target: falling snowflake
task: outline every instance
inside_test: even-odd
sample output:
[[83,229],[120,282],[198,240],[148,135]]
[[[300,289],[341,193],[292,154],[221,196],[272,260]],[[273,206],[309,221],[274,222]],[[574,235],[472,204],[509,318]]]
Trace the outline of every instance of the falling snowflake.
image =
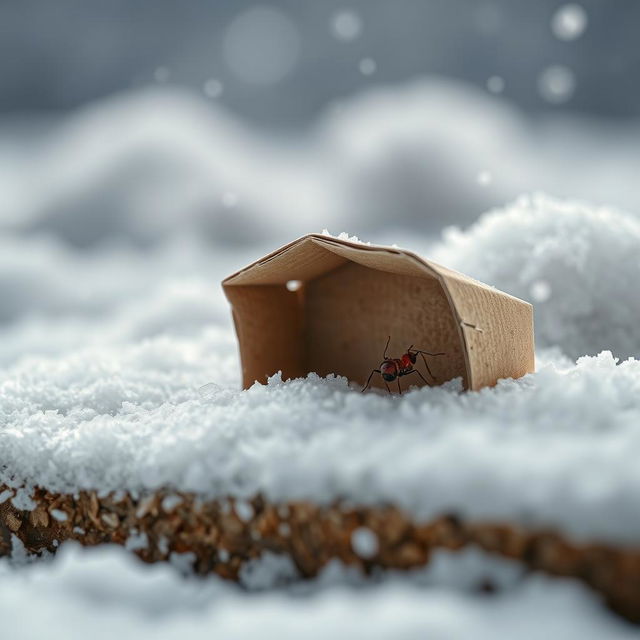
[[223,86],[221,82],[214,78],[210,78],[204,83],[203,90],[205,94],[209,97],[214,98],[218,97],[222,94],[223,90]]
[[554,104],[559,104],[569,101],[575,90],[576,82],[574,73],[567,67],[560,65],[555,65],[547,68],[540,74],[538,81],[538,86],[541,96],[548,102]]
[[476,177],[476,181],[479,185],[483,186],[487,186],[491,184],[493,180],[492,174],[487,170],[483,170],[478,173]]
[[331,31],[335,38],[344,42],[349,42],[358,38],[362,31],[362,19],[357,13],[351,10],[343,9],[334,14],[331,21]]
[[558,39],[568,41],[574,40],[581,36],[586,28],[588,20],[586,12],[583,7],[577,4],[567,4],[562,6],[554,13],[551,23],[551,27],[554,34]]
[[362,74],[366,76],[372,75],[376,72],[377,68],[377,64],[373,59],[369,58],[363,58],[359,64],[359,69]]
[[547,281],[541,280],[537,280],[531,284],[530,289],[530,294],[532,299],[536,302],[541,303],[547,301],[551,296],[551,287]]
[[166,67],[160,66],[155,69],[154,74],[154,79],[159,83],[164,83],[168,81],[170,77],[170,70]]
[[487,88],[491,93],[498,94],[503,92],[505,87],[505,80],[500,76],[494,75],[489,77],[486,84]]

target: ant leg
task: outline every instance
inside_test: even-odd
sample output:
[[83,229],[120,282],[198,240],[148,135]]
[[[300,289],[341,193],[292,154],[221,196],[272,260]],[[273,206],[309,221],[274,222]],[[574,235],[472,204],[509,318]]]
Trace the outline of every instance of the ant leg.
[[402,392],[400,384],[400,379],[398,376],[397,381],[399,395],[402,395]]
[[363,392],[368,388],[372,377],[374,373],[381,373],[381,371],[376,369],[373,369],[370,374],[366,384],[363,388],[361,392]]
[[423,360],[427,371],[430,377],[434,380],[436,380],[435,376],[432,373],[429,367],[425,357],[423,353],[421,352],[419,352]]
[[387,343],[386,343],[383,355],[383,360],[386,360],[387,358],[387,351],[390,341],[390,334],[388,337]]
[[426,360],[425,355],[434,356],[447,355],[443,352],[436,353],[432,353],[420,350],[415,350],[415,353],[420,353],[423,360],[428,373],[435,381],[436,379],[435,377],[432,373],[430,369]]
[[392,393],[389,386],[385,380],[385,385],[389,394],[391,394]]
[[404,375],[408,375],[412,373],[417,373],[425,383],[426,385],[430,386],[430,384],[426,379],[421,373],[419,370],[415,369],[414,369],[407,374]]

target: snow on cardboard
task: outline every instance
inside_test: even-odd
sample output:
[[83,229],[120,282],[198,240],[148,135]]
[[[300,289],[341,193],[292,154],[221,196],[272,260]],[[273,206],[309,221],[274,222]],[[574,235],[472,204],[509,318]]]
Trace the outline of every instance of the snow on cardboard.
[[[224,280],[222,286],[231,305],[241,355],[244,389],[282,370],[283,378],[303,377],[311,371],[323,376],[334,373],[364,386],[371,371],[380,365],[387,336],[391,335],[390,354],[399,356],[410,346],[432,352],[444,352],[445,356],[431,359],[429,365],[437,384],[461,376],[466,388],[474,390],[493,385],[501,378],[517,378],[534,371],[533,309],[531,305],[452,270],[426,260],[411,252],[393,247],[366,245],[324,235],[310,233],[255,262]],[[384,381],[375,375],[371,384],[383,389]],[[413,376],[412,384],[425,384]]]

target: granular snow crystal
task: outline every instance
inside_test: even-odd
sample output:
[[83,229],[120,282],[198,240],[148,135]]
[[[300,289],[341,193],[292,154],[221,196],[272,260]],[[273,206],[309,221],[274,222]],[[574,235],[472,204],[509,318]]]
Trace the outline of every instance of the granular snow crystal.
[[467,230],[448,229],[442,244],[436,247],[430,257],[511,294],[535,304],[536,343],[538,347],[558,347],[573,358],[610,349],[618,357],[640,356],[640,331],[637,326],[640,315],[640,296],[637,291],[640,280],[640,218],[609,208],[596,208],[571,201],[561,200],[542,195],[522,197],[506,208],[486,214]]

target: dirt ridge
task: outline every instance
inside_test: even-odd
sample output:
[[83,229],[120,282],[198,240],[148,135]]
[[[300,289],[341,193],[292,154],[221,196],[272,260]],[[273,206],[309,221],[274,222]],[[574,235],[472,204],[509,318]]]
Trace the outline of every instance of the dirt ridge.
[[[34,509],[27,510],[16,507],[13,500],[18,490],[0,484],[0,494],[12,493],[0,506],[0,555],[10,554],[13,534],[21,541],[28,553],[54,552],[62,541],[75,540],[87,546],[109,543],[124,544],[146,562],[165,561],[173,553],[194,553],[193,569],[200,574],[214,573],[236,581],[243,564],[267,551],[289,555],[304,578],[315,576],[332,558],[360,568],[366,573],[378,568],[407,570],[428,564],[431,551],[438,549],[458,550],[474,544],[486,551],[522,562],[527,568],[551,575],[576,578],[599,593],[610,608],[629,620],[640,623],[640,549],[597,543],[577,543],[554,531],[528,530],[516,524],[466,521],[452,514],[445,514],[428,522],[417,522],[395,506],[354,506],[338,501],[327,506],[302,501],[272,504],[259,495],[247,501],[230,498],[211,500],[183,492],[160,491],[136,497],[126,491],[102,495],[88,490],[72,495],[36,488],[30,495]],[[361,526],[369,529],[377,537],[377,551],[364,559],[352,546],[352,533]],[[486,591],[493,588],[490,583],[478,585]]]

